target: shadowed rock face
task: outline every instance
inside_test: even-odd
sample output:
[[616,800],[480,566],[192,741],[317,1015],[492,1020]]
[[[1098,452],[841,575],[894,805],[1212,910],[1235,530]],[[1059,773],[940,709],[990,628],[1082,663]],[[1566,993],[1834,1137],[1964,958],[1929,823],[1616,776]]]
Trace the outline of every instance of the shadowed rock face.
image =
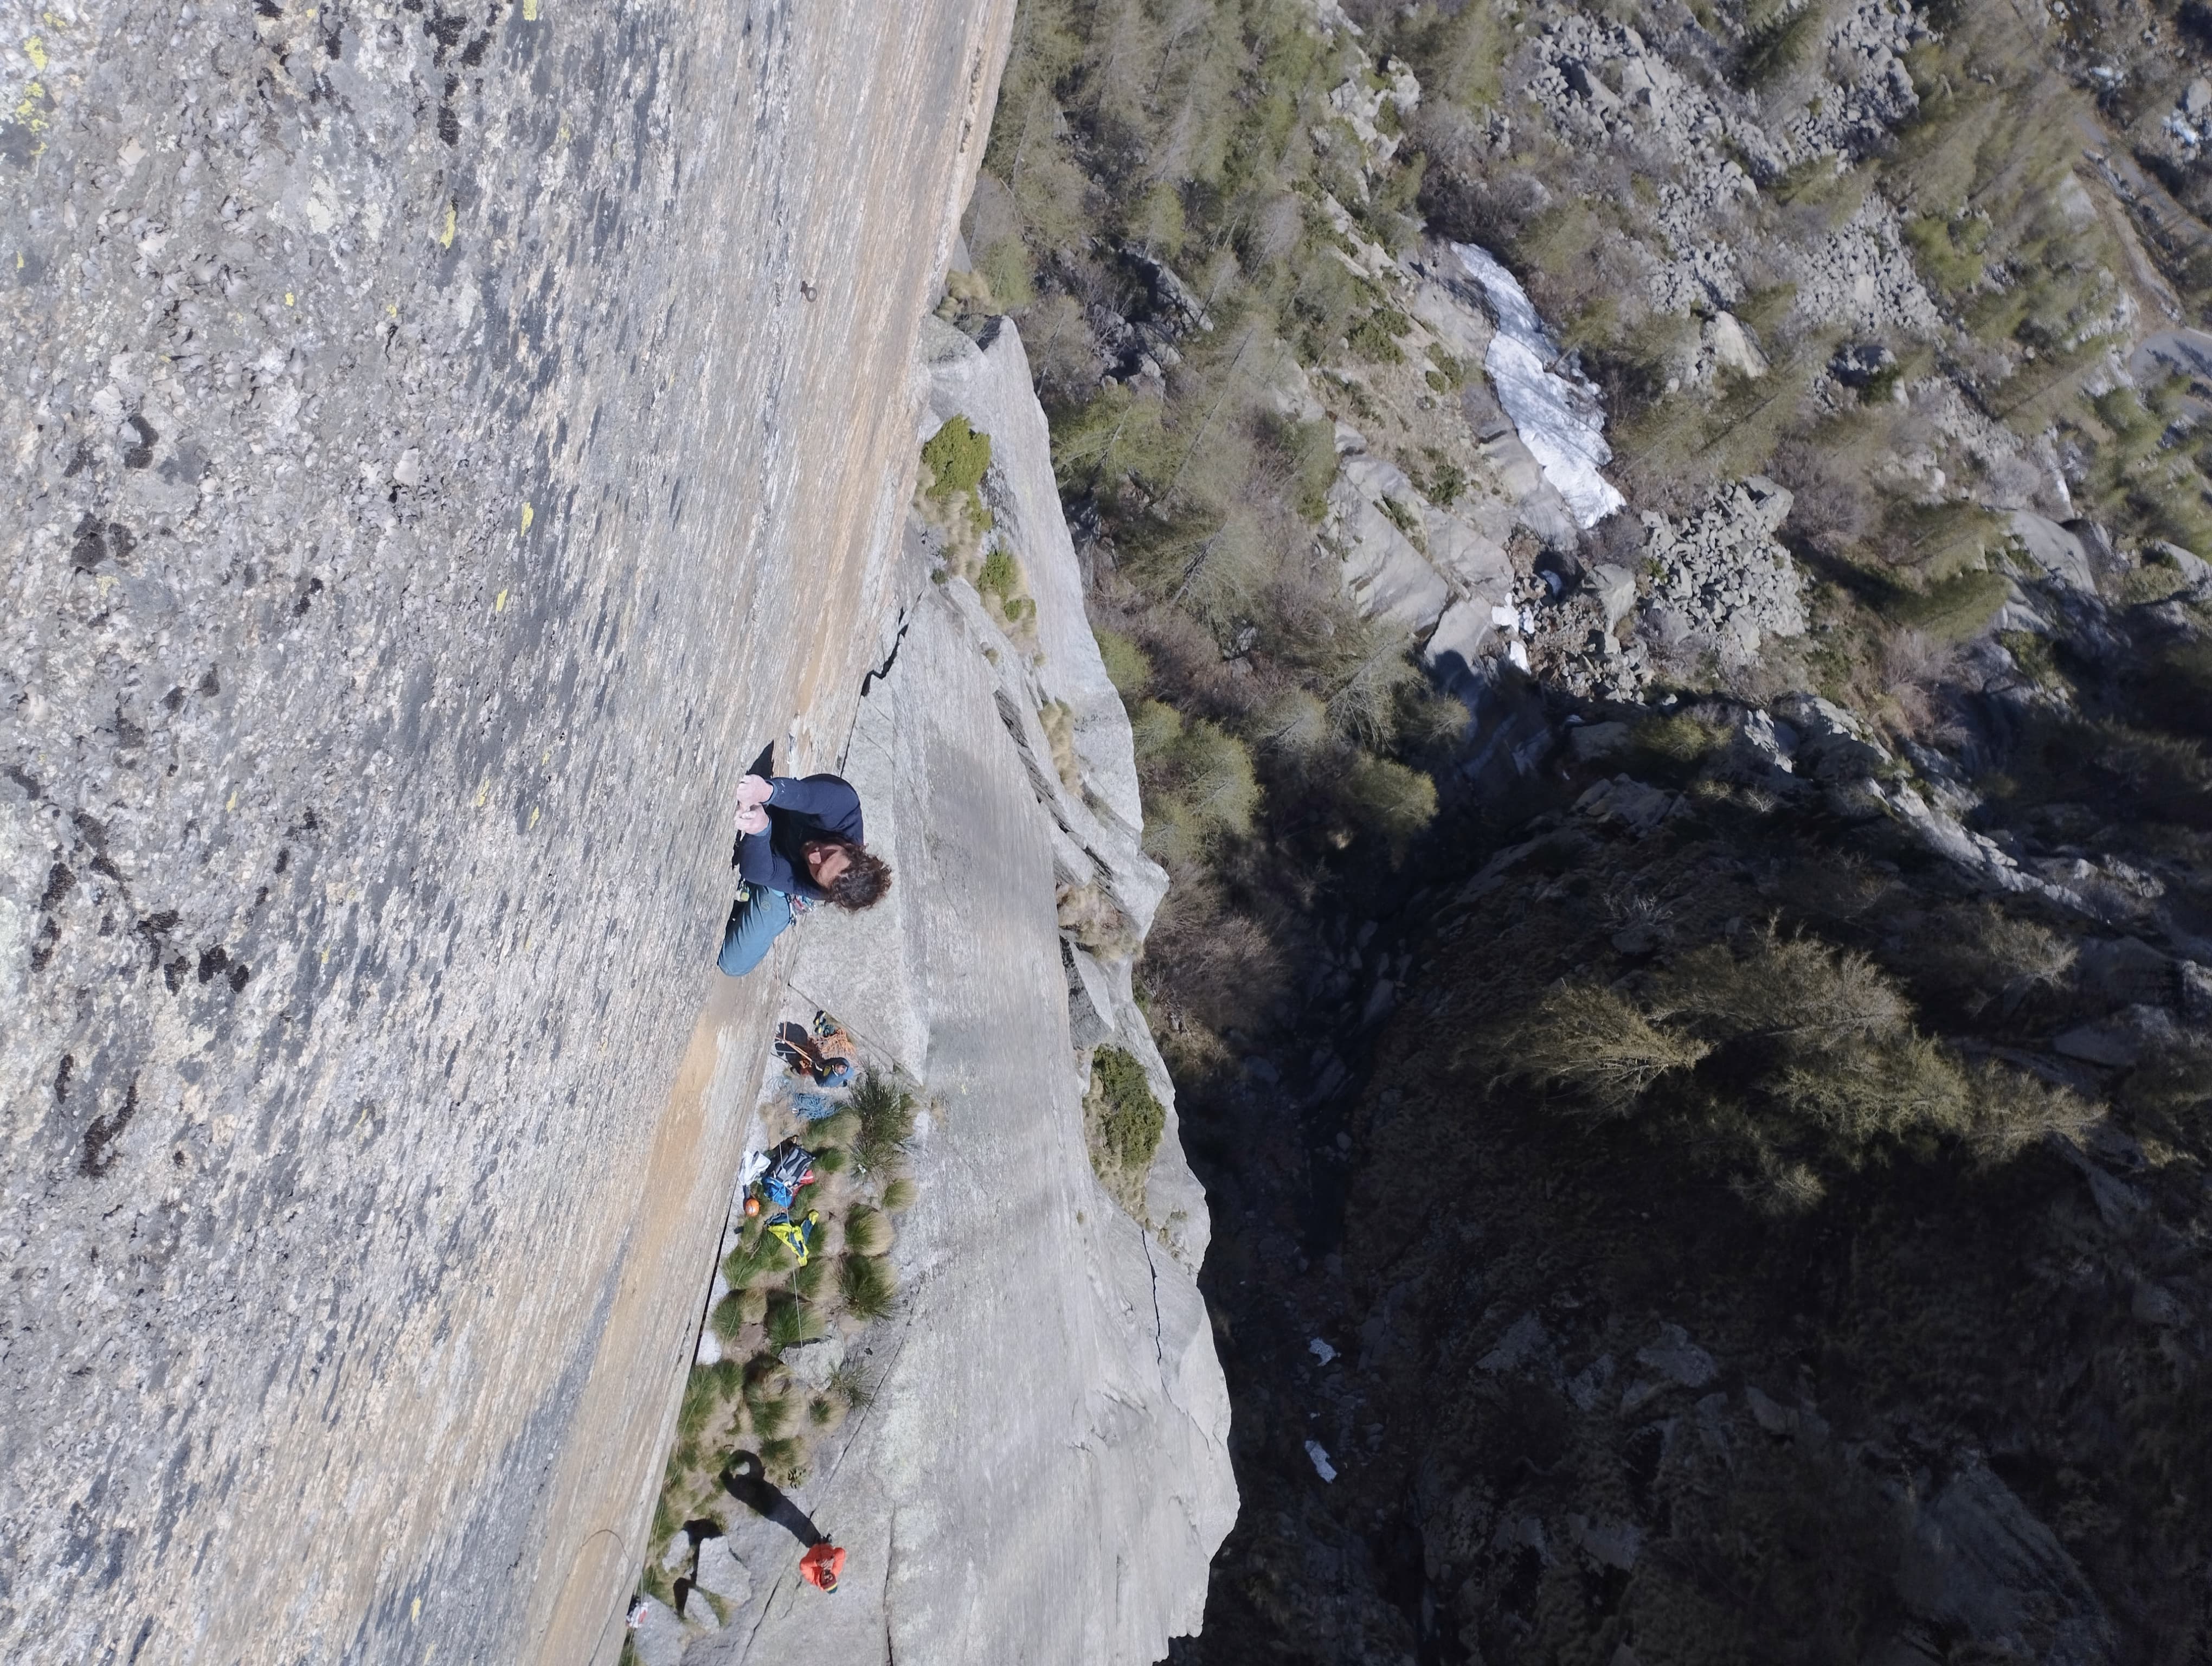
[[98,7],[10,46],[0,183],[15,236],[9,543],[0,614],[0,1082],[7,1097],[4,1189],[0,1655],[88,1660],[588,1658],[612,1649],[734,1159],[738,1104],[757,1074],[766,986],[715,986],[708,961],[727,900],[728,789],[764,740],[812,768],[846,733],[911,469],[913,338],[977,160],[1012,9],[1005,0],[714,9],[387,6]]

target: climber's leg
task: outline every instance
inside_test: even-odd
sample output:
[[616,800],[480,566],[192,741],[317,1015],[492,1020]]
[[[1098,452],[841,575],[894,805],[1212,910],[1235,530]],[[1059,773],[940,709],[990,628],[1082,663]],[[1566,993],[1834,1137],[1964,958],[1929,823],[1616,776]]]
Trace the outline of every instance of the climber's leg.
[[775,937],[789,926],[792,918],[790,900],[784,893],[756,885],[748,886],[746,897],[733,904],[717,963],[721,972],[735,977],[750,971],[765,958]]

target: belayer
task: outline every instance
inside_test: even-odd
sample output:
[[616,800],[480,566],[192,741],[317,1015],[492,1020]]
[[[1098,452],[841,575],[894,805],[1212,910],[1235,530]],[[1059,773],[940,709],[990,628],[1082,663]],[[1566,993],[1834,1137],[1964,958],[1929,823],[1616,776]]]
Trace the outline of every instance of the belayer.
[[860,803],[854,788],[837,775],[825,774],[800,778],[747,775],[738,783],[736,863],[744,881],[727,922],[717,964],[727,976],[742,976],[762,962],[774,940],[805,908],[826,902],[855,911],[873,906],[889,891],[892,876],[888,864],[866,849]]

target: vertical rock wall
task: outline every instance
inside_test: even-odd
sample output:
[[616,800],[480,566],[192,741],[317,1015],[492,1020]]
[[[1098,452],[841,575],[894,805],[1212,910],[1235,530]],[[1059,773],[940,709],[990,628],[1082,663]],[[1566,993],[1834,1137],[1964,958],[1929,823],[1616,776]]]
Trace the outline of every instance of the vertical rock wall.
[[[1194,1271],[1208,1235],[1206,1205],[1170,1122],[1140,1224],[1098,1183],[1085,1148],[1081,1104],[1091,1047],[1109,1039],[1146,1060],[1168,1105],[1173,1092],[1132,1000],[1127,958],[1079,971],[1056,916],[1055,895],[1072,884],[1098,886],[1142,933],[1164,884],[1139,846],[1132,738],[1082,611],[1082,585],[1051,478],[1048,439],[1018,333],[1001,319],[980,347],[934,319],[924,327],[932,422],[958,413],[993,437],[986,501],[1037,605],[1034,621],[1005,630],[964,579],[930,584],[910,565],[914,601],[890,669],[864,700],[845,768],[871,803],[871,841],[893,858],[909,909],[805,922],[791,981],[925,1084],[931,1106],[912,1145],[919,1201],[902,1216],[893,1257],[904,1292],[897,1316],[867,1335],[874,1403],[820,1448],[799,1502],[851,1558],[834,1602],[798,1582],[795,1545],[783,1528],[733,1509],[730,1535],[754,1578],[747,1602],[682,1657],[693,1666],[814,1657],[857,1666],[903,1660],[1147,1666],[1202,1623],[1209,1560],[1236,1517],[1225,1388]],[[1070,782],[1057,770],[1038,708],[1057,698],[1076,713]]]
[[706,8],[571,3],[72,4],[10,10],[0,173],[9,234],[9,514],[0,625],[0,1269],[1,1656],[88,1661],[586,1660],[613,1647],[734,1158],[735,1104],[756,1077],[766,989],[716,985],[708,961],[728,903],[728,789],[758,745],[781,736],[802,769],[847,729],[912,467],[912,344],[981,148],[1011,0]]

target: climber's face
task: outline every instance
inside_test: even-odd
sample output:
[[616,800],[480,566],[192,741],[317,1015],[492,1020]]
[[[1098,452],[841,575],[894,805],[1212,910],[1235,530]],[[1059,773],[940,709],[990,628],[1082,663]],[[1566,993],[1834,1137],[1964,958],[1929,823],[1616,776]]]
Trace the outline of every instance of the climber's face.
[[850,866],[849,854],[840,846],[815,843],[806,846],[805,857],[811,879],[818,888],[827,890]]

